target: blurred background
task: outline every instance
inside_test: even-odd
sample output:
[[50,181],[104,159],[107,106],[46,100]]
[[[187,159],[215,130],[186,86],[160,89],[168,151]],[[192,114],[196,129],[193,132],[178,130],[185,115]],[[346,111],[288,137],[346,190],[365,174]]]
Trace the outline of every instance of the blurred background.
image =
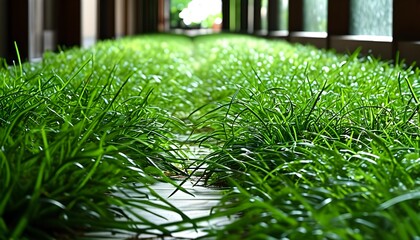
[[320,48],[334,49],[338,52],[351,52],[361,48],[362,54],[373,54],[384,59],[394,59],[398,55],[410,62],[418,61],[420,57],[420,23],[417,16],[420,11],[420,1],[416,0],[395,1],[391,0],[343,0],[337,1],[317,0],[150,0],[5,0],[0,0],[0,57],[11,63],[16,59],[15,41],[23,59],[30,60],[40,59],[44,51],[55,51],[60,48],[76,46],[89,47],[97,41],[144,33],[170,32],[190,35],[216,33],[221,31],[248,34],[306,44],[310,44]]

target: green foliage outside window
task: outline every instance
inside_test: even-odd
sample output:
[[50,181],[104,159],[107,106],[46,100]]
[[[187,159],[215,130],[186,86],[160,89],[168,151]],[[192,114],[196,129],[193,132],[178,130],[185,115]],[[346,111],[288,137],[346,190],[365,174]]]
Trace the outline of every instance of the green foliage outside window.
[[373,35],[388,36],[392,36],[392,0],[372,0],[368,1],[356,0],[351,0],[351,6],[350,33],[356,35]]
[[181,27],[182,19],[180,19],[179,14],[182,10],[188,6],[188,3],[192,0],[171,0],[170,9],[170,24],[171,28],[174,28]]
[[278,30],[288,30],[289,14],[289,4],[288,0],[281,0],[279,6],[279,11],[280,15],[279,22],[280,29]]
[[[219,10],[218,7],[221,3],[220,0],[172,0],[170,6],[171,6],[170,13],[170,24],[171,28],[212,28],[216,20],[222,20],[221,6]],[[183,15],[187,18],[183,18],[181,13],[187,13]]]
[[326,32],[327,30],[327,18],[328,14],[327,12],[328,0],[304,0],[304,31],[319,32]]

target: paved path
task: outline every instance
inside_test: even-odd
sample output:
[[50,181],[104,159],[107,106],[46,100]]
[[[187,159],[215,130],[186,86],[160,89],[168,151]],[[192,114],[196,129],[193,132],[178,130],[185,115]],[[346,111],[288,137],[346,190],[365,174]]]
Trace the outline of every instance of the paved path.
[[[150,187],[164,199],[177,208],[190,218],[195,218],[209,216],[212,212],[212,208],[218,204],[222,195],[221,190],[217,190],[200,186],[193,186],[194,182],[187,181],[183,186],[190,194],[180,191],[178,191],[171,196],[176,187],[170,184],[158,182]],[[202,229],[217,228],[228,223],[229,219],[225,217],[202,222],[198,225],[202,228],[197,231],[193,230],[188,230],[179,232],[175,230],[178,227],[174,226],[166,228],[173,232],[171,237],[162,238],[152,234],[144,234],[137,236],[121,233],[110,236],[109,233],[97,233],[91,235],[99,236],[103,239],[178,239],[195,239],[203,236],[207,233]],[[136,219],[135,215],[137,214],[152,223],[159,225],[168,224],[174,222],[182,221],[182,216],[175,212],[171,211],[166,211],[161,208],[148,205],[145,210],[131,209],[135,212],[130,217],[135,220]],[[166,204],[150,194],[148,195],[148,203],[154,203],[162,205]],[[126,192],[131,197],[145,199],[145,194],[134,193]],[[153,233],[159,234],[160,232],[158,230],[150,232]],[[145,193],[145,189],[140,190]],[[192,224],[186,224],[190,226]]]

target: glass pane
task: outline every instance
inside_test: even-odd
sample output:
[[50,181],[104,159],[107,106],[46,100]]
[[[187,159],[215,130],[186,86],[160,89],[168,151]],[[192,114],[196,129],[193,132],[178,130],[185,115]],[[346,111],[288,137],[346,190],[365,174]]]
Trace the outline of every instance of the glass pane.
[[268,11],[268,0],[262,0],[261,3],[261,29],[264,30],[268,30],[268,15],[267,17]]
[[170,9],[170,24],[171,28],[184,28],[188,29],[193,28],[218,28],[221,23],[222,17],[222,12],[221,14],[222,6],[221,0],[171,0]]
[[304,0],[304,31],[321,32],[326,32],[327,30],[327,16],[328,0]]
[[392,36],[392,0],[351,0],[351,14],[350,29],[350,33],[356,35],[373,35]]
[[279,8],[280,17],[279,19],[280,23],[279,22],[280,29],[278,30],[288,30],[289,11],[289,0],[280,0]]
[[[278,28],[273,30],[287,30],[288,28],[288,4],[289,0],[275,0],[278,1]],[[269,1],[267,0],[262,0],[261,3],[261,26],[262,30],[268,30],[268,7]]]

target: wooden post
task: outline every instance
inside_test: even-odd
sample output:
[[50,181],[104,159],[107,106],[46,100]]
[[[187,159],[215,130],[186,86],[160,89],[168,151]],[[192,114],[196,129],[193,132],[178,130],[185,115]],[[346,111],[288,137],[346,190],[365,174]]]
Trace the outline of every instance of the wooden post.
[[279,6],[279,0],[268,0],[268,32],[272,31],[276,31],[279,30]]
[[137,13],[136,8],[137,10],[137,3],[136,5],[137,0],[126,0],[124,12],[125,14],[125,24],[124,34],[127,35],[134,35],[136,32]]
[[222,24],[222,30],[225,31],[230,31],[230,5],[229,1],[231,0],[222,0],[222,19],[223,17]]
[[49,50],[53,51],[56,50],[56,34],[57,24],[54,18],[55,14],[55,9],[56,9],[54,0],[44,0],[44,21],[43,19],[44,25],[44,52],[45,50]]
[[70,0],[72,1],[64,0],[56,0],[55,6],[56,8],[56,13],[54,17],[57,24],[57,44],[67,46],[69,47],[74,46],[80,46],[82,41],[81,36],[81,0]]
[[393,0],[393,36],[394,40],[401,41],[420,41],[420,21],[418,21],[418,14],[420,11],[420,0],[407,0],[401,1]]
[[328,18],[327,25],[328,23],[327,30],[328,34],[327,47],[330,48],[331,44],[331,36],[350,35],[350,0],[338,0],[340,1],[334,0],[336,1],[328,1]]
[[158,32],[158,1],[143,0],[143,10],[142,12],[143,16],[144,32],[148,33],[153,32]]
[[161,32],[165,32],[169,30],[170,28],[170,0],[159,0],[158,3],[158,31]]
[[136,9],[134,19],[135,17],[135,33],[147,33],[158,32],[158,1],[142,0],[136,0],[138,1],[134,1],[135,9]]
[[116,9],[116,4],[115,0],[99,0],[98,3],[98,39],[112,39],[116,37],[116,14],[115,7]]
[[3,47],[0,50],[1,55],[0,56],[5,58],[8,64],[17,63],[17,54],[15,48],[15,42],[16,42],[22,62],[28,60],[29,52],[29,4],[28,0],[2,0],[0,5],[2,9],[0,13],[2,22],[0,24],[0,32],[2,32],[0,43]]
[[414,42],[420,41],[420,22],[418,19],[418,14],[420,11],[420,0],[407,0],[403,1],[393,0],[393,33],[392,52],[395,57],[399,51],[400,53],[400,57],[406,59],[408,63],[416,61],[418,65],[420,62],[420,44]]
[[289,32],[296,32],[303,31],[303,0],[293,0],[289,1]]
[[254,17],[253,32],[255,33],[259,33],[257,32],[261,31],[262,26],[261,19],[261,10],[262,4],[261,0],[254,0],[254,14],[253,19]]
[[[0,39],[0,59],[5,58],[7,57],[8,53],[9,38],[8,33],[8,21],[9,16],[7,15],[8,11],[8,2],[5,0],[0,0],[0,37],[1,35]],[[2,63],[3,62],[0,62],[0,68]]]
[[249,23],[248,25],[249,16],[248,12],[249,2],[248,0],[241,0],[240,5],[240,32],[247,33],[248,31]]

